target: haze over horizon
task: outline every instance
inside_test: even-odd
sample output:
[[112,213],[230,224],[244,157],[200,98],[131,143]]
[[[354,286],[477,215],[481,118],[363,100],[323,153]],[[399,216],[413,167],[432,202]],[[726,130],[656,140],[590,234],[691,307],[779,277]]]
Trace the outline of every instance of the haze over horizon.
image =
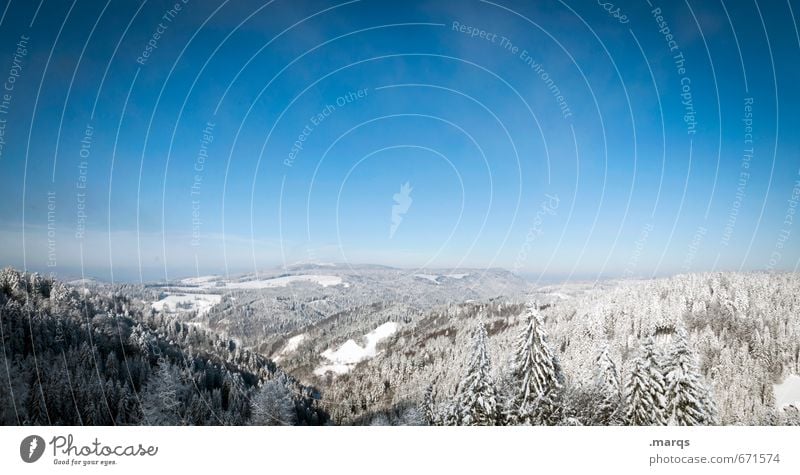
[[[103,283],[136,283],[162,285],[168,282],[174,282],[192,278],[219,277],[222,281],[245,279],[271,279],[280,275],[303,274],[313,268],[315,275],[336,275],[342,272],[353,272],[376,267],[391,270],[407,271],[405,275],[448,272],[475,272],[480,275],[490,271],[506,271],[535,286],[546,286],[593,283],[625,280],[634,281],[653,278],[658,279],[668,278],[692,272],[661,273],[648,276],[619,274],[599,275],[595,273],[549,274],[544,275],[537,272],[516,271],[502,267],[481,268],[467,267],[452,268],[448,267],[391,266],[383,264],[353,263],[337,263],[335,268],[327,266],[309,267],[314,262],[298,262],[280,266],[264,267],[257,269],[231,269],[227,274],[211,270],[206,273],[188,270],[184,272],[177,271],[166,280],[163,275],[163,270],[145,270],[140,273],[138,269],[116,271],[112,280],[107,274],[108,268],[95,269],[85,268],[83,272],[70,270],[54,271],[44,268],[43,273],[51,277],[67,282],[76,282],[82,279]],[[748,271],[749,272],[788,272],[786,271],[762,271]]]
[[800,253],[794,217],[800,195],[799,36],[791,3],[620,2],[624,18],[610,14],[597,2],[473,2],[283,1],[241,4],[170,1],[110,5],[104,2],[8,2],[0,18],[0,81],[6,85],[0,100],[0,266],[115,281],[154,281],[200,274],[237,274],[309,261],[374,264],[411,268],[504,268],[538,281],[661,276],[701,270],[797,271]]

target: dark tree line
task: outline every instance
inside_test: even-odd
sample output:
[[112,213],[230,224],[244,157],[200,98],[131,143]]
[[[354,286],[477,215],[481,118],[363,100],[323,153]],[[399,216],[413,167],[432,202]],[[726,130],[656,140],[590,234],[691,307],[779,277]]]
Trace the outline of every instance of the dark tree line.
[[113,291],[101,292],[78,291],[54,280],[8,268],[0,271],[0,336],[2,353],[0,372],[0,423],[7,425],[21,424],[66,425],[163,424],[171,425],[262,424],[325,424],[329,418],[319,407],[319,395],[311,388],[301,385],[265,357],[242,348],[235,342],[155,312]]

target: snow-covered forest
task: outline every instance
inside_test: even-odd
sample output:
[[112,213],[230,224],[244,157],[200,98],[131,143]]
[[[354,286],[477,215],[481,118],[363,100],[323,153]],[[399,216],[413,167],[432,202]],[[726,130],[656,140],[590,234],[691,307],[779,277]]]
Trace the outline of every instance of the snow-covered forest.
[[3,424],[90,425],[142,424],[151,425],[256,424],[323,424],[327,418],[311,388],[304,387],[263,356],[240,347],[234,342],[154,311],[143,311],[144,305],[120,293],[109,290],[80,291],[35,274],[24,274],[5,268],[0,275],[0,322],[3,356],[3,382],[0,386],[0,420]]
[[532,287],[512,274],[501,270],[452,272],[445,270],[423,275],[408,275],[398,269],[366,267],[342,269],[300,268],[272,276],[243,276],[235,280],[207,277],[147,286],[105,284],[89,281],[64,283],[7,268],[0,275],[0,308],[5,380],[0,386],[0,418],[4,424],[186,424],[547,425],[631,425],[798,424],[800,357],[800,281],[795,274],[765,273],[688,274],[665,279]]

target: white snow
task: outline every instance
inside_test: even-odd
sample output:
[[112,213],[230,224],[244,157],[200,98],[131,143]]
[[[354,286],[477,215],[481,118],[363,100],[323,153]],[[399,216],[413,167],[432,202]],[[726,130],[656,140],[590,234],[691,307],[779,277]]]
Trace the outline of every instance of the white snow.
[[288,266],[289,268],[293,268],[305,266],[331,267],[336,267],[337,265],[336,263],[326,262],[304,261],[298,261],[293,263]]
[[554,297],[565,300],[570,298],[570,296],[560,292],[552,292],[548,295],[552,295]]
[[439,285],[438,279],[439,275],[425,274],[415,274],[414,276],[421,279],[425,279],[430,281],[438,285]]
[[296,351],[299,346],[306,337],[306,334],[299,334],[288,339],[286,345],[279,351],[277,355],[273,360],[277,362],[284,356],[292,352]]
[[776,407],[781,408],[792,405],[800,409],[800,375],[790,375],[780,384],[774,385],[774,394]]
[[287,343],[285,347],[282,349],[281,353],[287,353],[296,350],[299,346],[301,342],[305,339],[306,335],[305,334],[301,334],[290,338]]
[[[209,290],[213,290],[215,288],[213,284],[206,283],[195,286],[164,286],[164,289],[170,292],[183,293],[202,293]],[[224,289],[221,286],[220,289]]]
[[180,282],[187,285],[197,285],[206,284],[213,281],[218,279],[220,276],[210,275],[208,276],[203,276],[181,279]]
[[447,278],[457,279],[461,279],[470,275],[471,274],[465,273],[459,274],[436,275],[432,274],[414,274],[414,277],[422,279],[428,280],[438,285],[441,284],[440,279]]
[[168,312],[180,312],[196,310],[199,316],[206,313],[215,305],[221,301],[221,295],[213,294],[173,294],[153,303],[152,307],[158,311],[162,311],[166,308]]
[[[226,283],[225,288],[232,289],[240,289],[244,290],[283,287],[295,282],[308,282],[315,283],[324,287],[333,286],[343,284],[341,277],[328,275],[292,275],[274,278],[254,280],[241,282],[233,282]],[[350,286],[346,282],[345,287]]]
[[396,322],[387,322],[365,335],[366,345],[362,347],[352,339],[348,340],[336,350],[328,349],[321,354],[325,358],[330,361],[330,364],[323,365],[314,370],[314,374],[321,376],[330,371],[336,374],[343,374],[348,372],[357,363],[376,356],[377,352],[376,348],[378,343],[394,334],[397,330],[398,326]]

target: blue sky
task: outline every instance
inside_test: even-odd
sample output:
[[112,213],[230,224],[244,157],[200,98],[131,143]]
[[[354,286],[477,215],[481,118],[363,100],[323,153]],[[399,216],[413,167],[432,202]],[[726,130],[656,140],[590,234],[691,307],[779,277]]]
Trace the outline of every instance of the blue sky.
[[[800,125],[797,117],[800,43],[796,2],[619,2],[615,8],[601,2],[404,2],[362,1],[186,2],[157,2],[17,2],[2,7],[0,81],[13,75],[0,158],[0,263],[68,276],[84,274],[114,280],[165,279],[200,273],[236,273],[306,261],[370,263],[417,267],[505,267],[538,279],[560,278],[639,277],[708,270],[796,270],[800,256],[800,225],[793,220],[800,188]],[[410,184],[410,204],[401,212],[392,211],[404,183]],[[745,114],[752,114],[752,131],[746,129]]]

